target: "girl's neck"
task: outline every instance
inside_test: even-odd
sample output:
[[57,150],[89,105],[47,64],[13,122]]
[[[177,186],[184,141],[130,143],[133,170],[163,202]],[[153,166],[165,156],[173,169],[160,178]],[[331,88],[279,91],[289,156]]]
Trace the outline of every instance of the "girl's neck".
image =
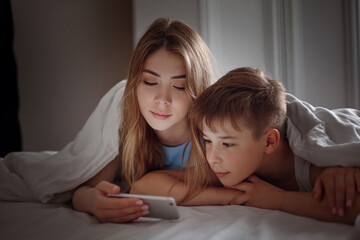
[[177,146],[181,145],[190,140],[190,132],[188,124],[184,125],[186,126],[177,126],[177,127],[162,131],[155,131],[160,140],[161,144],[168,146]]
[[265,180],[279,187],[283,188],[287,190],[297,190],[298,187],[296,181],[295,177],[294,162],[294,155],[287,141],[286,140],[282,140],[277,148],[273,153],[269,155],[265,155],[263,160],[263,164],[261,168],[257,173],[259,177],[261,177]]

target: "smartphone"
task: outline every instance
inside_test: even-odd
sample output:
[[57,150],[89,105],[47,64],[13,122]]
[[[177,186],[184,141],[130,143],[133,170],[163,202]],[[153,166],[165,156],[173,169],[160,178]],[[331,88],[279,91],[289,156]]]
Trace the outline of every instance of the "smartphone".
[[179,215],[175,199],[171,197],[158,196],[144,195],[132,194],[121,193],[117,194],[108,194],[109,197],[131,198],[137,198],[142,199],[145,203],[149,205],[149,212],[148,214],[143,216],[144,217],[155,218],[167,219],[171,220],[178,219]]

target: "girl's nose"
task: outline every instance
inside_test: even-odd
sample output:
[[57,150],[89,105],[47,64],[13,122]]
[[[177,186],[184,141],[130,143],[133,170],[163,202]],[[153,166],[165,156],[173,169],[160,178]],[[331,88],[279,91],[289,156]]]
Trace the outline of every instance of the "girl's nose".
[[156,94],[155,98],[155,102],[158,104],[162,104],[167,105],[171,104],[171,97],[169,93],[169,90],[165,88],[159,88],[159,89]]

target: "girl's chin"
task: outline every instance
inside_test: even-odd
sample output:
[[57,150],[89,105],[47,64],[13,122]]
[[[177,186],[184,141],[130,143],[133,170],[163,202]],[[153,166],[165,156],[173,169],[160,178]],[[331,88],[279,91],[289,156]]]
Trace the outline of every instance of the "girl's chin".
[[228,188],[235,188],[235,184],[228,184],[221,182],[223,186],[223,187]]

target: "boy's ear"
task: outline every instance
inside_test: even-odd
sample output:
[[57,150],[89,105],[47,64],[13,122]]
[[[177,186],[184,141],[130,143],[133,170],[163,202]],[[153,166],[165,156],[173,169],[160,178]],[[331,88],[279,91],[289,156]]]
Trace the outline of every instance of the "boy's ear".
[[276,129],[270,129],[266,134],[266,143],[265,152],[266,154],[270,154],[273,153],[278,146],[280,141],[280,134],[278,130]]

